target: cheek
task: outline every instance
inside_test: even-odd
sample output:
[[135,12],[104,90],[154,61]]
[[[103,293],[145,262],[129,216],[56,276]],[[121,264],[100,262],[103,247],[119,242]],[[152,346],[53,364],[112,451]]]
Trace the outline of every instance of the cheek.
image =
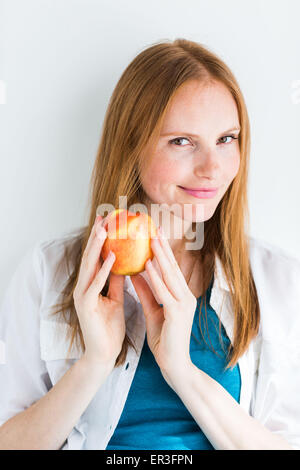
[[172,184],[176,185],[180,180],[180,176],[182,179],[182,168],[175,162],[165,158],[158,159],[157,159],[151,164],[147,170],[144,175],[141,175],[141,181],[144,189],[148,194],[152,193],[157,193],[163,190],[167,186]]
[[239,170],[240,162],[240,155],[238,151],[227,163],[224,167],[224,175],[229,185],[236,176]]

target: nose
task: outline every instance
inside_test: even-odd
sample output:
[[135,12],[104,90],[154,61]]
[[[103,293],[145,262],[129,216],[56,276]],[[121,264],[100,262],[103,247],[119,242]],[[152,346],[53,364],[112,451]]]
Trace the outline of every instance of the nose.
[[205,150],[207,151],[200,150],[195,157],[195,161],[194,172],[197,177],[201,176],[202,177],[206,177],[213,180],[218,180],[218,176],[220,169],[220,164],[219,157],[215,151],[211,150]]

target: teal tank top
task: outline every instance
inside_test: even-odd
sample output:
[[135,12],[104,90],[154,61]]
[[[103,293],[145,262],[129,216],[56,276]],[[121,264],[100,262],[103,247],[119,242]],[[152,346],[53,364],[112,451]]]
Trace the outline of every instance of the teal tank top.
[[[132,450],[136,449],[165,450],[213,450],[213,447],[179,397],[165,381],[147,343],[147,336],[144,343],[138,365],[118,424],[105,450]],[[198,298],[192,328],[190,343],[190,354],[191,360],[196,366],[222,385],[239,404],[241,382],[240,373],[238,364],[232,368],[225,370],[226,363],[226,355],[230,342],[222,324],[221,327],[221,342],[219,334],[219,318],[215,312],[209,304],[213,280],[206,293],[207,305],[207,321],[205,317],[204,302],[203,303],[201,318],[201,329],[206,341],[202,337],[199,325],[199,313],[201,297]]]

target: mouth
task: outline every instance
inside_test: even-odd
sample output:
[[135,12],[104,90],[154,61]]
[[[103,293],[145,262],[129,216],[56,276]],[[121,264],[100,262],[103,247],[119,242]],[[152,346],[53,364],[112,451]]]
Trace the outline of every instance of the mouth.
[[215,197],[218,191],[218,188],[205,188],[191,189],[180,186],[178,187],[188,194],[197,198],[203,199],[207,199]]

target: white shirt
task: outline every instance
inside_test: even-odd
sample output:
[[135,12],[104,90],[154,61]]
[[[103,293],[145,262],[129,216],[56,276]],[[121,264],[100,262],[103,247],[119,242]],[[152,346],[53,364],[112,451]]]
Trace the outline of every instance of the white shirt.
[[[70,359],[66,360],[69,344],[65,338],[68,326],[56,316],[50,316],[50,307],[61,300],[61,291],[66,281],[68,273],[66,264],[55,276],[55,270],[66,246],[71,246],[83,228],[81,228],[56,239],[37,242],[23,257],[13,275],[1,305],[0,318],[0,425],[11,417],[27,408],[49,391],[82,354],[74,345]],[[250,236],[250,262],[259,300],[261,315],[259,334],[251,343],[247,351],[238,361],[241,377],[240,406],[272,432],[284,437],[295,450],[300,448],[300,262],[279,248]],[[138,354],[130,347],[124,365],[113,369],[90,403],[63,445],[61,449],[105,449],[119,421],[137,366],[145,337],[145,321],[142,308],[129,276],[125,276],[124,301],[127,333],[135,340]],[[233,314],[228,287],[218,256],[211,295],[210,304],[222,321],[229,339],[233,341]]]

